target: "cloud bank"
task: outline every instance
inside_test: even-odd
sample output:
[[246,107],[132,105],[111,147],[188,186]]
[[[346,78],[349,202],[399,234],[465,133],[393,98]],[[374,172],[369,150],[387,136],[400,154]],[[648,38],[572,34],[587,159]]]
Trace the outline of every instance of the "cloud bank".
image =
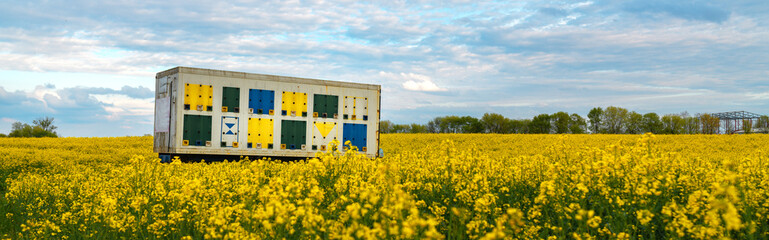
[[[766,114],[769,76],[769,5],[761,1],[672,1],[652,0],[616,1],[383,1],[379,2],[323,1],[193,2],[183,1],[141,2],[122,1],[97,2],[75,0],[66,2],[28,1],[21,3],[0,3],[0,70],[35,73],[82,73],[112,75],[118,86],[135,84],[119,82],[122,76],[141,77],[150,80],[142,87],[151,89],[155,73],[177,65],[379,84],[383,85],[382,118],[402,123],[422,122],[439,115],[480,115],[486,112],[498,112],[515,119],[562,110],[584,115],[594,106],[618,105],[641,112],[675,113],[744,110]],[[113,87],[107,90],[86,86],[73,86],[71,78],[62,77],[38,84],[50,83],[60,88],[42,87],[1,93],[25,97],[3,98],[16,113],[4,113],[0,119],[31,118],[45,113],[84,126],[103,125],[63,115],[79,109],[85,118],[109,122],[135,118],[136,122],[151,121],[151,101],[137,89]],[[24,80],[17,74],[12,77],[0,75],[0,85],[9,90]],[[137,123],[125,125],[150,134],[151,127]],[[125,135],[133,132],[106,130],[111,135]]]
[[0,86],[0,111],[3,115],[0,125],[0,132],[9,133],[11,123],[18,121],[26,123],[30,123],[35,119],[46,116],[54,116],[54,125],[59,126],[57,132],[62,136],[131,136],[142,135],[150,133],[153,125],[152,118],[154,111],[154,92],[147,88],[124,87],[118,90],[105,88],[57,88],[52,85],[40,86],[31,91],[19,91],[9,92]]

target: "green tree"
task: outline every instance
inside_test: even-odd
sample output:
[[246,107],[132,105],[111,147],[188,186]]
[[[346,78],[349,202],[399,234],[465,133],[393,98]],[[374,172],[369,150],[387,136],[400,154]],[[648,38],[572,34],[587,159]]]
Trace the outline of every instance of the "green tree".
[[685,116],[687,117],[683,117],[684,121],[684,132],[687,134],[697,134],[701,133],[701,121],[699,117]]
[[603,112],[602,108],[598,107],[591,109],[589,113],[588,112],[588,117],[590,124],[590,131],[593,133],[599,133],[602,127],[601,126],[601,118],[603,114]]
[[663,128],[663,124],[660,120],[660,118],[658,114],[651,112],[653,113],[647,113],[643,115],[643,128],[644,132],[650,132],[656,134],[658,134],[662,132]]
[[437,120],[440,118],[436,118],[428,122],[426,126],[428,134],[429,133],[439,133],[440,131],[440,122]]
[[33,124],[36,126],[41,127],[44,131],[54,133],[55,135],[55,129],[56,131],[57,127],[53,125],[54,118],[52,117],[46,117],[48,116],[34,120],[33,119]]
[[436,133],[446,133],[453,132],[454,128],[453,124],[454,124],[456,118],[459,118],[455,116],[445,116],[443,117],[437,117],[430,121],[427,126],[429,132]]
[[539,134],[548,134],[550,133],[551,125],[551,116],[548,114],[541,114],[536,116],[535,116],[528,125],[529,131],[530,133]]
[[743,119],[742,122],[743,130],[745,134],[748,134],[753,133],[753,126],[752,122],[748,119]]
[[628,110],[620,107],[611,106],[606,108],[603,112],[601,119],[605,128],[605,132],[611,134],[623,134],[626,127],[626,122],[628,114]]
[[761,116],[757,119],[757,120],[754,127],[757,132],[768,133],[769,133],[769,116],[765,115]]
[[509,133],[525,134],[530,133],[529,129],[529,125],[531,121],[530,119],[510,119],[508,122]]
[[719,133],[720,123],[720,119],[709,114],[703,114],[699,116],[701,125],[701,133],[706,134],[715,134]]
[[586,120],[579,115],[575,113],[573,113],[570,117],[569,126],[570,132],[573,134],[584,134],[586,131],[587,123],[586,125]]
[[682,134],[684,131],[684,127],[685,123],[683,118],[679,115],[672,114],[668,114],[663,116],[661,120],[663,124],[663,132],[661,133],[668,134]]
[[553,122],[555,133],[562,134],[569,133],[569,129],[570,117],[568,113],[564,112],[560,112],[554,113],[551,117],[552,122]]
[[462,127],[460,123],[460,117],[456,116],[446,116],[441,123],[441,128],[443,133],[457,133],[461,132]]
[[484,132],[489,133],[509,133],[510,131],[508,121],[509,120],[500,114],[494,113],[486,113],[481,117],[480,121],[484,128]]
[[392,133],[406,133],[411,132],[411,128],[410,125],[406,124],[394,124],[392,128]]
[[380,121],[379,127],[380,131],[380,133],[392,133],[392,130],[393,124],[391,121],[387,120],[383,121]]
[[754,131],[756,132],[765,133],[769,133],[769,116],[765,115],[763,115],[756,120],[756,123],[754,127]]
[[634,111],[630,112],[630,114],[629,112],[625,121],[625,132],[629,134],[639,134],[644,133],[643,115],[640,114]]
[[17,122],[13,123],[11,131],[8,135],[8,137],[58,137],[57,133],[54,130],[58,128],[52,124],[54,120],[52,117],[45,117],[33,121],[34,125],[30,125],[25,123]]
[[462,133],[482,133],[484,130],[483,124],[476,118],[469,116],[465,116],[460,118],[460,123],[462,127]]
[[428,132],[437,133],[477,133],[483,131],[483,126],[478,119],[470,116],[458,117],[460,116],[446,116],[442,117],[437,117],[432,120],[427,124],[426,128]]
[[415,124],[417,123],[412,123],[410,126],[410,133],[427,133],[427,129],[425,125]]
[[756,128],[769,128],[769,116],[765,115],[763,115],[759,117],[756,122],[755,125]]
[[725,132],[726,133],[731,134],[735,133],[735,132],[740,129],[737,129],[737,125],[735,121],[734,121],[729,120],[721,122],[724,124],[722,126]]
[[453,118],[457,118],[454,116],[447,116],[443,117],[437,117],[433,120],[437,123],[439,133],[448,133],[452,131],[453,130],[451,124],[452,121],[453,123]]

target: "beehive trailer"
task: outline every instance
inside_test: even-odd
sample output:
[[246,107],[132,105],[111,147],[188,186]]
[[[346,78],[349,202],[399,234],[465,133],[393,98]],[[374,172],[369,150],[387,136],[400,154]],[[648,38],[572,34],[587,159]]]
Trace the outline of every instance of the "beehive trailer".
[[[154,150],[164,162],[177,156],[189,160],[216,160],[223,159],[234,160],[242,157],[301,158],[314,157],[316,153],[329,151],[332,142],[344,143],[348,141],[360,153],[372,158],[382,154],[379,144],[379,128],[381,93],[381,85],[375,85],[260,74],[184,67],[176,67],[156,74],[154,134]],[[341,150],[349,151],[345,145]]]

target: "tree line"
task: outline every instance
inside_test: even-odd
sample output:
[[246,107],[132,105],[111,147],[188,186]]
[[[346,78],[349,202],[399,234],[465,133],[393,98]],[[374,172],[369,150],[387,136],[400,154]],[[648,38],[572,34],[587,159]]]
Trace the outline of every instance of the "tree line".
[[54,117],[46,117],[34,120],[32,125],[26,123],[18,122],[13,122],[11,132],[7,135],[0,133],[0,137],[58,137],[58,134],[56,132],[57,127],[53,125]]
[[[496,113],[485,113],[480,119],[470,116],[447,116],[437,117],[425,124],[396,124],[386,120],[380,122],[380,133],[499,133],[506,134],[510,133],[527,134],[575,134],[592,133],[615,134],[639,134],[649,132],[657,134],[717,134],[722,127],[720,119],[708,114],[699,114],[691,115],[686,112],[675,114],[668,114],[661,116],[654,112],[642,114],[620,107],[611,106],[606,108],[597,107],[590,110],[586,119],[575,113],[559,112],[551,114],[540,114],[530,119],[510,119]],[[769,116],[763,115],[756,122],[742,121],[743,129],[746,133],[769,131]],[[728,133],[737,129],[733,125],[722,126]]]

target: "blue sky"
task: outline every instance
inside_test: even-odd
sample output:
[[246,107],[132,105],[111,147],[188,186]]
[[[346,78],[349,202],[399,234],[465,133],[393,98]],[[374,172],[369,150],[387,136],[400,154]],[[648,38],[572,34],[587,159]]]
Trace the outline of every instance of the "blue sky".
[[640,113],[700,113],[742,110],[769,115],[769,13],[767,1],[670,1],[648,0],[626,1],[330,1],[177,1],[147,2],[125,1],[0,1],[0,132],[7,133],[14,121],[30,122],[41,116],[54,116],[62,136],[120,136],[152,133],[154,73],[176,66],[186,66],[379,84],[383,87],[382,118],[398,123],[424,122],[442,115],[468,115],[479,117],[486,112],[497,112],[511,118],[529,118],[537,114],[565,111],[585,116],[592,107],[621,106]]

